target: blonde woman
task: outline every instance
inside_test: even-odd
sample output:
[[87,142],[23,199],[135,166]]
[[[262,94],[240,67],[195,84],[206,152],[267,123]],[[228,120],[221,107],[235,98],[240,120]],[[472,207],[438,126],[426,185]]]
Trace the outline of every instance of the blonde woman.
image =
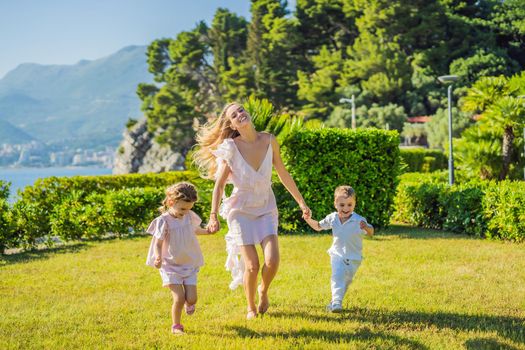
[[[268,133],[256,131],[250,116],[242,105],[234,102],[226,105],[219,117],[214,121],[203,126],[198,132],[197,141],[200,147],[193,158],[204,176],[215,180],[210,218],[207,228],[211,232],[219,231],[220,226],[217,216],[218,212],[227,222],[229,231],[226,236],[228,256],[226,266],[232,273],[233,280],[229,287],[233,289],[243,283],[247,304],[247,319],[253,319],[259,314],[264,314],[269,308],[268,289],[277,272],[280,259],[277,234],[278,222],[278,214],[275,197],[271,188],[271,174],[273,165],[281,181],[299,205],[304,215],[309,215],[310,211],[291,176],[285,168],[280,155],[279,146],[274,136]],[[257,286],[258,273],[260,268],[256,247],[259,243],[262,247],[264,263],[261,274],[261,283]],[[224,188],[227,183],[232,183],[234,188],[229,198],[224,197]],[[259,296],[258,306],[255,303],[257,291]],[[222,198],[222,207],[218,210]]]

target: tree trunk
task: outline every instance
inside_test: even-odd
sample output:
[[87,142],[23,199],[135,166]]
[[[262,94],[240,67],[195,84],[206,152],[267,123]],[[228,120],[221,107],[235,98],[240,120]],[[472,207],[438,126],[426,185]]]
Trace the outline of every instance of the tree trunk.
[[512,126],[507,126],[504,131],[503,137],[502,148],[502,160],[503,165],[501,171],[499,175],[499,180],[504,180],[508,174],[511,161],[513,141],[515,137]]

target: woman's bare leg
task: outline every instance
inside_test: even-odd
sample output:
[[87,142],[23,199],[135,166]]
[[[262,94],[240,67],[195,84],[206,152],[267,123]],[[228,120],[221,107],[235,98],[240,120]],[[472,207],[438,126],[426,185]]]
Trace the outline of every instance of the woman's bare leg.
[[259,269],[259,260],[258,255],[256,249],[254,245],[245,245],[241,247],[241,254],[244,261],[245,266],[244,277],[243,283],[247,302],[248,311],[256,312],[255,297],[257,285],[257,277]]
[[262,270],[262,281],[258,291],[259,293],[259,302],[258,309],[259,313],[265,313],[269,306],[268,289],[278,270],[280,258],[277,235],[270,235],[263,240],[261,244],[264,256],[264,264]]

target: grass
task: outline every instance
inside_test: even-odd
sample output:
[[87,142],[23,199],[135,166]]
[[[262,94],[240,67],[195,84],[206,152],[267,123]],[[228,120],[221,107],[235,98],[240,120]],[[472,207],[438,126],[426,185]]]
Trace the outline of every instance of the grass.
[[160,275],[144,263],[150,239],[144,236],[125,239],[82,243],[36,252],[22,253],[0,257],[0,349],[72,349],[83,348],[126,349],[180,348],[199,349],[505,349],[525,349],[525,246],[470,238],[466,236],[400,226],[394,226],[365,242],[365,259],[345,299],[345,312],[339,315],[327,313],[324,309],[330,298],[330,264],[326,251],[332,241],[329,235],[280,236],[281,268],[271,289],[271,308],[268,314],[253,321],[246,321],[243,291],[228,289],[229,275],[223,268],[225,256],[223,235],[199,237],[206,262],[199,275],[197,312],[193,317],[182,316],[188,334],[181,337],[171,336],[169,312],[171,301],[168,291],[160,286]]

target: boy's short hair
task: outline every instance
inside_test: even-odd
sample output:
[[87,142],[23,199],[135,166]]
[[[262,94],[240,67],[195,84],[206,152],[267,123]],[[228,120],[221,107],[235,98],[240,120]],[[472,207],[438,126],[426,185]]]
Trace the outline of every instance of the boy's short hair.
[[341,185],[343,186],[338,186],[335,190],[334,194],[334,198],[337,198],[338,196],[353,197],[355,198],[356,196],[355,190],[350,186],[346,185]]

